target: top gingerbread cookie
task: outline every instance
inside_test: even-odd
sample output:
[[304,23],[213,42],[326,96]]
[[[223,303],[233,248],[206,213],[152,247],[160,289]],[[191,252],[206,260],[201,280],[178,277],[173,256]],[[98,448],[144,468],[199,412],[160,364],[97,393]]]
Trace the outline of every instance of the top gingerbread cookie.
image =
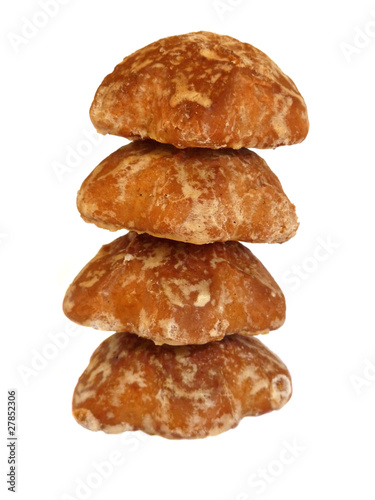
[[270,148],[302,142],[308,133],[309,124],[305,102],[294,84],[267,55],[249,44],[241,42],[231,37],[203,31],[164,38],[145,47],[125,58],[99,86],[90,110],[91,119],[98,132],[118,135],[130,139],[151,138],[159,142],[172,144],[178,148],[201,147],[216,149],[221,148]]

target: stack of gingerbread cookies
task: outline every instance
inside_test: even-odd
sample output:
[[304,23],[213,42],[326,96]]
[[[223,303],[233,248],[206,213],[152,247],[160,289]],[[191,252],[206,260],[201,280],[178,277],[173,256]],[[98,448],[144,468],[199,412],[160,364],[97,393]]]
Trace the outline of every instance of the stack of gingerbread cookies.
[[263,53],[250,45],[229,37],[206,32],[200,32],[161,39],[127,57],[101,82],[89,113],[98,132],[123,136],[133,141],[109,156],[84,181],[78,194],[77,205],[83,220],[113,231],[124,229],[130,231],[103,247],[78,275],[68,289],[64,301],[64,312],[73,321],[81,325],[116,332],[98,347],[77,384],[73,398],[73,415],[80,424],[89,429],[115,433],[137,429],[169,438],[200,438],[220,433],[236,426],[244,416],[263,414],[282,407],[291,397],[291,380],[286,365],[254,336],[279,328],[285,320],[285,301],[282,291],[263,265],[241,241],[253,243],[283,243],[295,235],[298,225],[295,208],[286,196],[278,179],[261,158],[247,148],[269,148],[301,142],[308,133],[308,118],[305,103],[293,82]]

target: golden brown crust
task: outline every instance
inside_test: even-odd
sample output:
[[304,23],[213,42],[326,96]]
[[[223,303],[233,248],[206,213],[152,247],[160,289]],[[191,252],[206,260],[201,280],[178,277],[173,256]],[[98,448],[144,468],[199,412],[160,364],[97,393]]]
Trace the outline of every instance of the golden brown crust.
[[110,230],[127,229],[143,232],[160,237],[197,244],[231,240],[266,243],[281,243],[294,236],[298,226],[295,208],[284,193],[277,177],[257,154],[244,148],[240,150],[227,149],[221,150],[190,148],[183,150],[149,140],[134,142],[123,147],[106,158],[84,181],[77,197],[77,206],[84,220]]
[[254,47],[230,37],[207,32],[196,32],[161,39],[139,50],[125,58],[99,86],[90,110],[91,120],[99,132],[123,136],[130,139],[141,138],[150,138],[159,142],[172,144],[179,148],[196,147],[213,148],[269,148],[302,142],[307,135],[309,126],[305,102],[294,84],[269,57]]
[[139,235],[131,232],[104,246],[79,274],[67,290],[63,306],[68,318],[79,324],[103,330],[118,331],[130,331],[152,340],[159,345],[164,343],[177,345],[200,344],[220,339],[227,335],[239,332],[244,335],[252,335],[279,328],[285,320],[285,300],[282,292],[267,270],[245,246],[237,242],[215,243],[200,246],[156,238],[146,234]]
[[246,338],[236,335],[201,346],[155,346],[152,342],[127,333],[116,333],[102,343],[95,351],[88,366],[78,381],[73,398],[73,414],[78,423],[93,431],[101,430],[108,433],[118,433],[130,430],[138,430],[172,439],[192,439],[215,435],[237,426],[244,416],[255,416],[279,409],[290,399],[292,391],[290,374],[280,359],[255,338]]

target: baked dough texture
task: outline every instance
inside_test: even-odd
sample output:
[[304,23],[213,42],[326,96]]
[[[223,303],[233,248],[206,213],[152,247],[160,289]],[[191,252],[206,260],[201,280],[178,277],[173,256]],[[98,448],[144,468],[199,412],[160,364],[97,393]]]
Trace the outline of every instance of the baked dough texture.
[[173,146],[146,140],[133,142],[119,149],[99,164],[83,183],[77,197],[77,206],[84,220],[113,231],[124,228],[175,240],[198,244],[230,240],[263,243],[282,243],[294,236],[298,227],[294,205],[287,198],[277,177],[257,154],[244,148],[238,150],[228,149],[214,150],[199,148],[178,149]]
[[249,44],[241,42],[231,37],[203,31],[164,38],[149,45],[126,57],[104,80],[97,91],[90,110],[91,120],[99,133],[123,136],[130,139],[149,138],[181,148],[194,147],[215,148],[273,148],[302,142],[308,133],[309,126],[306,105],[296,86],[267,55]]
[[95,351],[88,366],[78,381],[73,398],[73,414],[78,423],[87,429],[109,433],[119,433],[130,430],[138,430],[172,439],[192,439],[216,435],[237,426],[243,417],[260,415],[281,408],[291,398],[292,388],[290,375],[284,363],[256,338],[246,338],[236,335],[209,344],[189,346],[157,346],[152,342],[128,333],[116,333],[104,341]]
[[266,269],[247,247],[238,242],[214,243],[201,246],[156,238],[147,234],[138,235],[133,231],[103,247],[78,275],[66,292],[63,307],[67,317],[78,324],[102,330],[117,331],[129,331],[152,340],[157,344],[171,344],[175,345],[200,344],[221,339],[226,335],[237,333],[250,336],[279,328],[285,320],[285,300],[282,292]]

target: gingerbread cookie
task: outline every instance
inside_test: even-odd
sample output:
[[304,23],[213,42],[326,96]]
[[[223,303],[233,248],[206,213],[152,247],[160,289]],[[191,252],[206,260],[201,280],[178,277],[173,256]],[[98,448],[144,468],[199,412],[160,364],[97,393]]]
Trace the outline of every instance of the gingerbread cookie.
[[150,44],[125,58],[99,86],[90,110],[91,121],[100,133],[118,135],[131,139],[150,138],[159,142],[172,144],[179,148],[200,147],[215,149],[220,148],[270,148],[298,143],[304,140],[308,132],[309,124],[305,102],[292,80],[265,54],[251,45],[228,36],[203,31],[165,38]]
[[102,248],[77,276],[66,292],[63,307],[68,318],[79,324],[103,330],[118,331],[130,331],[160,344],[166,343],[175,345],[198,344],[214,341],[238,332],[250,336],[279,328],[285,320],[285,300],[282,292],[270,274],[248,248],[238,242],[215,243],[204,245],[196,245],[161,239],[145,234],[140,235],[130,232]]
[[226,149],[218,150],[191,148],[183,150],[149,140],[134,142],[121,148],[106,158],[88,177],[83,183],[77,197],[77,205],[83,219],[110,230],[130,229],[160,237],[197,244],[231,240],[262,243],[282,243],[294,236],[298,227],[294,205],[287,198],[277,177],[257,154],[244,148],[239,150]]
[[260,415],[281,408],[291,398],[292,390],[290,374],[283,362],[256,338],[245,338],[238,335],[227,337],[221,341],[199,346],[157,346],[152,342],[128,333],[116,333],[102,343],[93,354],[88,366],[80,378],[74,392],[73,401],[73,414],[78,423],[90,430],[118,433],[131,430],[138,430],[172,439],[190,439],[216,435],[237,426],[243,417]]

